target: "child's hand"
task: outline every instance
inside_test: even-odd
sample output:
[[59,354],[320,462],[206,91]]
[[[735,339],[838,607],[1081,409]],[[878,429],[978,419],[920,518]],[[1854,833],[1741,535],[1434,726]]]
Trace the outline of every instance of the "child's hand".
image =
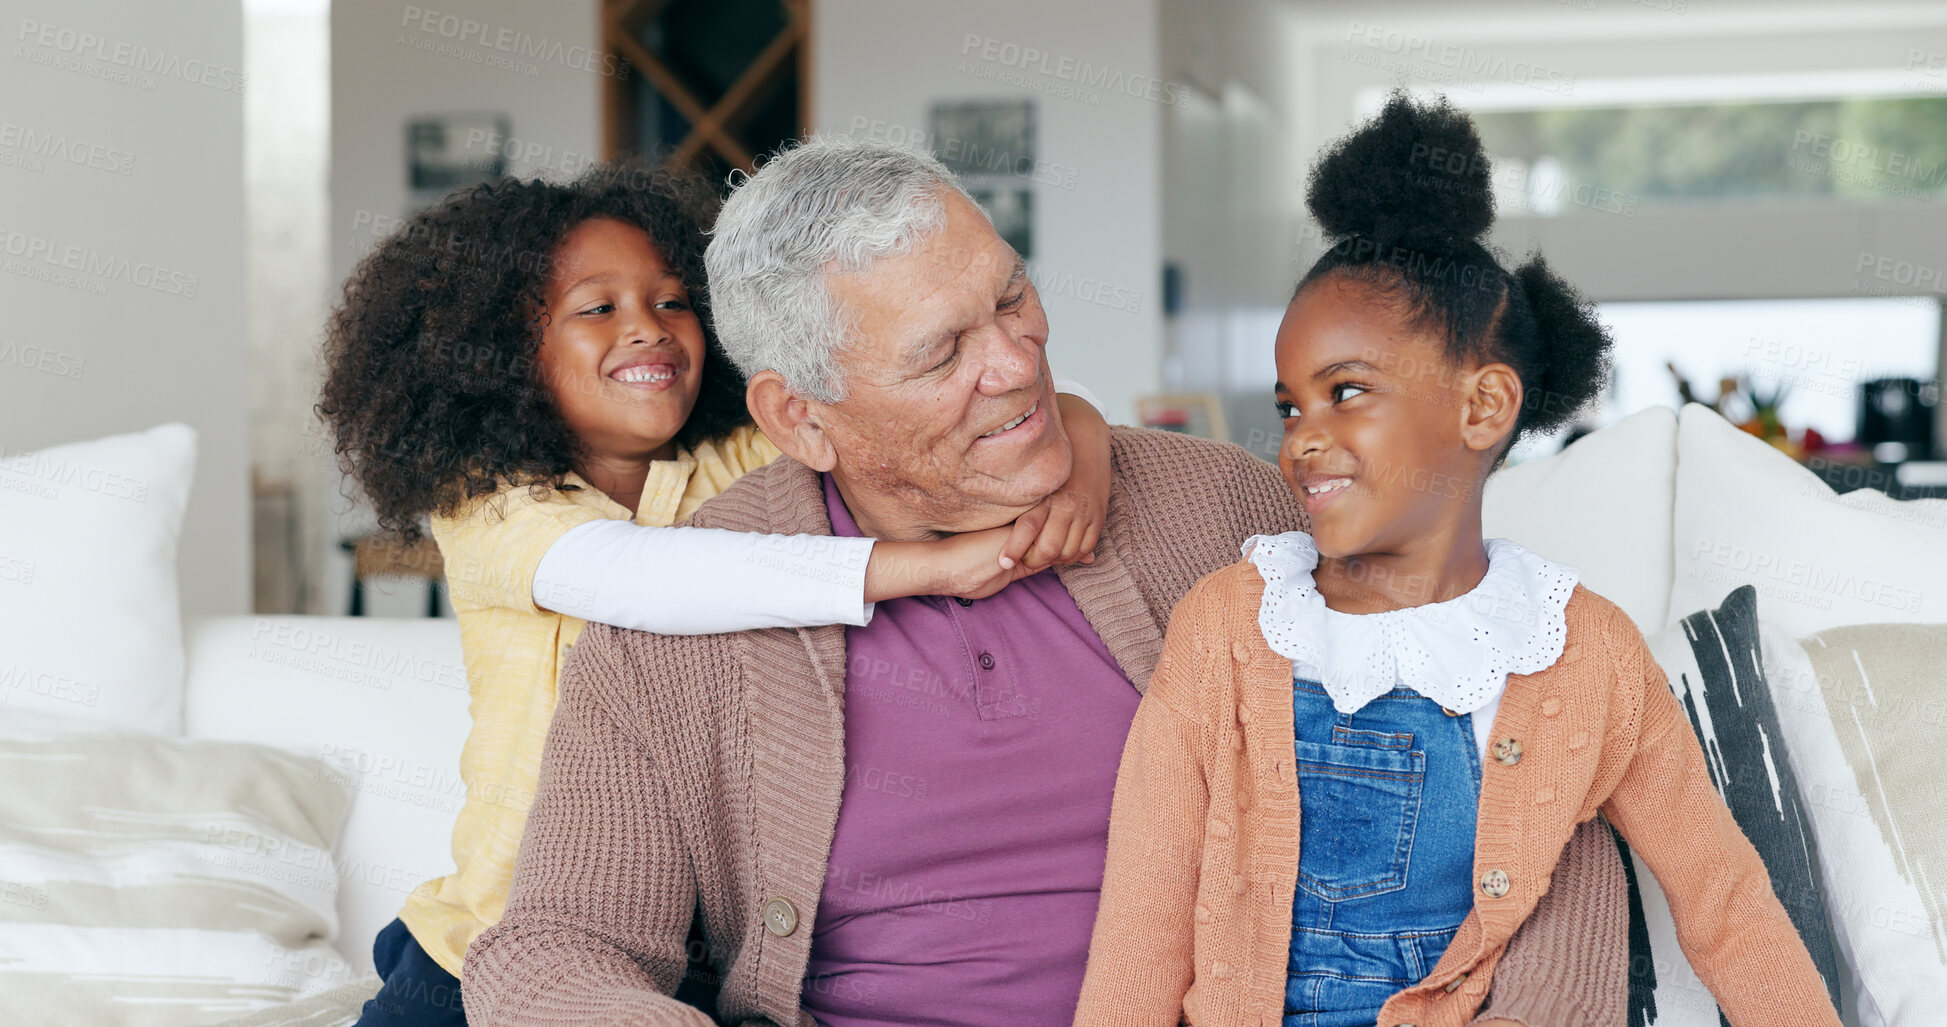
[[1086,492],[1074,489],[1075,479],[1072,474],[1069,483],[1033,509],[1021,515],[1007,531],[1007,536],[999,554],[1003,566],[1021,565],[1033,574],[1055,564],[1092,563],[1102,524],[1106,516],[1106,488],[1099,500]]
[[957,534],[936,541],[916,542],[879,542],[874,545],[867,569],[865,599],[872,602],[912,595],[943,595],[969,599],[985,598],[1033,571],[1018,560],[1002,563],[1002,551],[1015,529],[1009,525],[980,531]]

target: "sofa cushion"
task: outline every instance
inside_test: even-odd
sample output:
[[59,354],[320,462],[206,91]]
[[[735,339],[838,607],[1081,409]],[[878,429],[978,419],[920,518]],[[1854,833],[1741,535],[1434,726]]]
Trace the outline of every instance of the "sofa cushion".
[[187,425],[169,424],[146,431],[0,457],[0,699],[7,720],[41,719],[58,728],[104,728],[172,734],[179,731],[183,661],[176,564],[177,544],[195,465],[196,435]]
[[450,832],[466,790],[459,774],[461,748],[470,725],[467,682],[456,623],[452,619],[315,617],[215,617],[192,622],[184,728],[190,737],[255,741],[319,760],[351,779],[356,793],[338,850],[341,873],[339,950],[356,970],[370,969],[372,939],[397,913],[413,887],[453,871]]
[[354,978],[349,965],[325,943],[336,925],[337,870],[331,851],[351,797],[345,782],[325,767],[263,746],[192,742],[95,730],[44,740],[0,742],[0,907],[0,989],[8,1022],[74,1025],[201,1023],[333,988]]
[[1584,437],[1557,454],[1504,469],[1489,479],[1483,501],[1484,533],[1489,537],[1505,537],[1547,558],[1578,568],[1582,584],[1619,605],[1646,634],[1664,627],[1671,581],[1671,519],[1675,502],[1677,418],[1673,410],[1658,405]]
[[[1840,967],[1820,883],[1820,850],[1802,801],[1760,654],[1758,609],[1755,590],[1748,586],[1734,591],[1718,609],[1698,611],[1649,639],[1651,650],[1699,738],[1713,783],[1765,864],[1771,884],[1827,983],[1835,1007],[1839,1005]],[[1631,1022],[1666,1027],[1713,1027],[1719,1023],[1718,1007],[1681,952],[1664,892],[1641,859],[1631,852],[1632,905]]]
[[1668,608],[1674,613],[1712,607],[1738,585],[1755,584],[1767,617],[1798,636],[1845,624],[1947,621],[1947,500],[1895,501],[1870,488],[1840,495],[1786,455],[1737,428],[1705,406],[1691,404],[1681,412],[1678,435],[1677,490],[1674,522],[1675,570]]
[[1773,689],[1790,753],[1821,847],[1825,890],[1842,947],[1857,978],[1856,1012],[1862,1025],[1938,1023],[1947,1007],[1947,822],[1942,819],[1941,783],[1947,776],[1947,625],[1883,624],[1833,628],[1799,640],[1803,647],[1767,639],[1767,653],[1778,651]]

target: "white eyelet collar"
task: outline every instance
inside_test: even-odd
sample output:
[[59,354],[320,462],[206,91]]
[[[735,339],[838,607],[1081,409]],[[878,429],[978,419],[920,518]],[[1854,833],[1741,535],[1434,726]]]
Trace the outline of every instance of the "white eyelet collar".
[[1505,539],[1486,539],[1489,568],[1481,583],[1465,595],[1444,602],[1367,615],[1346,614],[1329,609],[1312,584],[1319,554],[1309,533],[1293,532],[1248,538],[1241,548],[1266,581],[1258,623],[1270,648],[1294,662],[1294,673],[1321,681],[1339,712],[1350,714],[1399,685],[1410,688],[1457,714],[1472,713],[1499,699],[1509,674],[1539,672],[1558,660],[1565,644],[1565,607],[1578,580],[1579,570],[1546,560]]

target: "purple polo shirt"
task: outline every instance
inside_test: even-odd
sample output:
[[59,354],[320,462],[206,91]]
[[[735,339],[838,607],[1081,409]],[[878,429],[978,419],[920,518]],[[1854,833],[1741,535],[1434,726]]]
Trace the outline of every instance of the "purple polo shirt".
[[[878,603],[869,626],[849,628],[845,704],[846,781],[815,925],[802,1006],[825,1027],[938,1024],[1068,1025],[1073,1021],[1098,902],[1116,771],[1140,696],[1055,575],[1044,571],[979,601],[919,596]],[[828,474],[823,485],[835,535],[861,534]]]

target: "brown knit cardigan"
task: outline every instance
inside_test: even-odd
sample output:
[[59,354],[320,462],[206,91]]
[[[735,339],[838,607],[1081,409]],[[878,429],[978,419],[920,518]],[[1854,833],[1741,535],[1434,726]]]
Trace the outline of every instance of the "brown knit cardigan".
[[[463,995],[469,1020],[479,1027],[515,1024],[709,1024],[708,1016],[671,998],[685,972],[688,929],[697,914],[717,979],[717,1016],[734,1024],[812,1025],[799,1000],[843,786],[845,628],[772,629],[706,636],[662,636],[590,625],[568,660],[504,919],[476,939],[465,960]],[[1112,431],[1112,494],[1096,562],[1059,570],[1064,585],[1138,691],[1147,686],[1161,651],[1168,614],[1194,581],[1234,561],[1245,536],[1300,528],[1301,514],[1277,470],[1236,447],[1169,433],[1120,428]],[[1619,908],[1625,883],[1613,843],[1591,830],[1570,855],[1580,863],[1560,915],[1534,917],[1524,934],[1537,955],[1526,964],[1511,954],[1501,971],[1495,1011],[1539,1027],[1621,1022],[1627,925],[1586,912]],[[753,473],[698,511],[693,524],[747,531],[830,535],[819,475],[786,458]]]

